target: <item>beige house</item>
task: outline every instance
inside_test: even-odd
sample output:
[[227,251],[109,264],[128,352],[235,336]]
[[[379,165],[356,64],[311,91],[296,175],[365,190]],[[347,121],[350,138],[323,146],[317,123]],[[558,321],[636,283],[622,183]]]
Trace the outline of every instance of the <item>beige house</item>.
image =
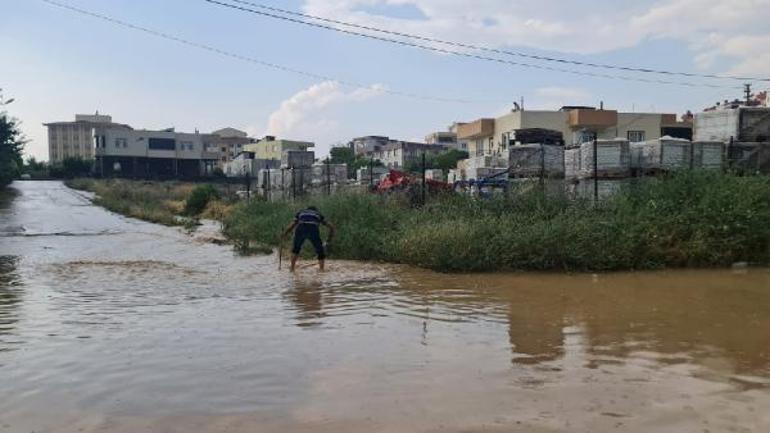
[[98,127],[115,127],[125,129],[132,129],[127,125],[112,123],[112,117],[108,115],[100,115],[97,111],[96,115],[77,114],[74,121],[67,121],[44,123],[48,130],[49,162],[53,164],[60,163],[66,158],[95,159],[93,128]]
[[255,153],[255,159],[266,160],[281,160],[285,151],[306,151],[310,148],[314,148],[314,143],[310,142],[296,141],[277,139],[272,136],[267,136],[255,143],[243,145],[243,151]]
[[456,131],[452,131],[450,126],[450,130],[433,132],[425,137],[425,143],[433,145],[441,145],[458,150],[467,151],[467,142],[458,142]]
[[210,134],[216,137],[212,145],[214,146],[211,150],[219,154],[218,161],[218,166],[223,169],[228,162],[232,161],[243,151],[243,147],[248,144],[254,143],[253,139],[249,138],[247,133],[233,128],[229,127],[217,130]]
[[535,110],[516,110],[495,119],[486,118],[467,123],[458,124],[458,139],[468,141],[468,149],[471,156],[492,155],[501,155],[511,143],[515,131],[519,129],[540,128],[562,132],[566,144],[577,144],[596,136],[601,139],[625,138],[632,142],[637,142],[657,139],[665,135],[669,135],[682,138],[692,138],[692,122],[678,122],[675,114],[649,113],[620,113],[615,110],[607,110],[588,107],[565,107],[557,111]]

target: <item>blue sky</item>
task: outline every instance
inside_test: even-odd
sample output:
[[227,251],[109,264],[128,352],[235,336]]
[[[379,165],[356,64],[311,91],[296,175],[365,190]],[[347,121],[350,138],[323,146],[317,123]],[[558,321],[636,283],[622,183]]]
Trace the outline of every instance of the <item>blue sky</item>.
[[[453,122],[500,114],[522,96],[527,108],[556,108],[563,104],[592,104],[625,110],[678,112],[699,110],[717,100],[741,96],[740,81],[709,81],[725,88],[685,87],[604,79],[508,66],[417,50],[245,14],[198,0],[65,0],[61,2],[250,57],[372,87],[359,90],[323,80],[270,69],[193,48],[51,6],[39,0],[0,0],[3,16],[0,33],[4,54],[0,67],[0,84],[6,96],[17,98],[7,109],[22,121],[30,155],[47,160],[47,145],[43,122],[72,119],[75,113],[101,112],[135,127],[209,131],[230,125],[258,136],[271,133],[287,138],[315,141],[321,155],[333,144],[361,135],[385,135],[405,139],[418,139]],[[636,1],[482,0],[262,0],[265,4],[354,22],[471,43],[578,60],[696,72],[770,76],[770,0],[642,0]],[[381,89],[473,102],[442,102],[391,95]]]

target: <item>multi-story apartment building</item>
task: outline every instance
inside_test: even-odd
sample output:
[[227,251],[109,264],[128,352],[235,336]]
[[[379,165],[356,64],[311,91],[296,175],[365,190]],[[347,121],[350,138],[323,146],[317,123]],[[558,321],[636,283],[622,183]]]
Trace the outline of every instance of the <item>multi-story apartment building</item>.
[[467,151],[467,142],[465,141],[459,142],[456,130],[455,131],[451,130],[434,132],[426,136],[425,139],[426,144],[434,144],[443,145],[458,150]]
[[429,155],[438,155],[446,152],[452,148],[444,145],[399,141],[391,141],[391,142],[367,154],[367,155],[375,160],[382,162],[385,167],[395,169],[404,169],[411,165],[420,163],[423,154]]
[[255,143],[247,144],[242,147],[243,151],[251,152],[255,154],[255,159],[266,160],[281,160],[285,151],[305,151],[316,146],[311,142],[296,141],[277,139],[272,136],[267,136]]
[[468,149],[471,156],[502,154],[514,140],[516,130],[522,129],[539,128],[553,130],[561,132],[566,144],[577,144],[596,136],[601,139],[625,138],[633,142],[637,142],[656,139],[666,135],[688,139],[692,138],[692,123],[688,121],[678,121],[675,114],[649,113],[620,113],[615,110],[598,109],[591,107],[565,107],[557,111],[531,110],[516,110],[497,118],[484,118],[472,122],[458,124],[458,140],[468,140]]
[[382,162],[387,168],[402,169],[411,164],[419,162],[423,153],[430,155],[438,155],[456,147],[456,135],[450,132],[437,132],[426,137],[427,143],[421,143],[397,140],[384,136],[367,136],[355,138],[348,143],[348,147],[354,150],[356,155],[373,159]]
[[49,122],[44,124],[48,129],[49,161],[53,164],[60,163],[66,158],[94,159],[94,144],[93,131],[94,127],[112,127],[126,129],[132,129],[127,125],[113,123],[110,115],[100,115],[97,111],[96,115],[77,114],[74,121]]
[[212,174],[218,162],[218,153],[209,151],[218,137],[208,134],[175,132],[173,128],[161,131],[137,130],[108,126],[93,127],[96,162],[95,167],[96,173],[105,176],[112,176],[146,178],[193,178]]
[[211,133],[215,138],[212,150],[219,154],[218,164],[219,168],[224,169],[225,164],[233,160],[243,151],[243,147],[248,144],[255,143],[254,139],[248,137],[248,133],[229,127],[215,131]]
[[364,155],[369,154],[374,151],[378,150],[391,143],[396,142],[396,140],[392,140],[386,136],[372,136],[357,137],[353,139],[348,143],[348,147],[353,150],[356,155]]

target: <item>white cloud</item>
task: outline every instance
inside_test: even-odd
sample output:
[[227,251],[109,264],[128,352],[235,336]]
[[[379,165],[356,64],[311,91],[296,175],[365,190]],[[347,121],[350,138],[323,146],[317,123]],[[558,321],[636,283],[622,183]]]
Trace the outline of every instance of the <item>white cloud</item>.
[[584,89],[569,87],[550,86],[536,89],[535,94],[536,99],[533,104],[538,108],[543,109],[557,109],[566,105],[590,105],[594,102],[591,99],[592,95]]
[[[767,72],[770,61],[766,41],[770,36],[770,0],[640,0],[634,1],[598,0],[478,0],[471,2],[465,0],[305,0],[304,10],[312,14],[405,32],[470,43],[498,47],[522,46],[584,54],[599,53],[636,45],[648,39],[674,39],[686,43],[693,52],[693,60],[697,67],[711,67],[719,56],[729,56],[736,62],[731,72],[761,74]],[[394,18],[364,12],[359,8],[373,5],[410,5],[420,10],[425,19]],[[639,59],[639,65],[646,64],[645,59]]]
[[332,140],[332,134],[338,129],[340,122],[336,119],[330,117],[334,115],[334,109],[344,108],[346,104],[362,103],[383,94],[385,87],[379,84],[366,88],[362,88],[346,91],[339,83],[332,81],[325,81],[311,86],[298,92],[282,102],[278,108],[268,116],[266,129],[254,126],[247,128],[247,132],[255,136],[272,135],[282,138],[315,141],[317,145],[316,152],[321,155],[325,146],[325,141]]
[[565,100],[582,99],[586,99],[591,95],[586,90],[578,88],[561,87],[555,86],[551,86],[549,87],[544,87],[536,89],[536,94],[541,97],[556,99],[560,98]]

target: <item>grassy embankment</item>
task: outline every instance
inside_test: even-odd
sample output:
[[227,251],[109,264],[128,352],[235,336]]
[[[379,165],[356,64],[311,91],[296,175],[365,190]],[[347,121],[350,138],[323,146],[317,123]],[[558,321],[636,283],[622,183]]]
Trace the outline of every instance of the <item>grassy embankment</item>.
[[292,203],[255,201],[237,204],[229,213],[220,215],[227,236],[240,245],[277,246],[280,232],[298,209],[312,202],[339,228],[332,253],[333,258],[404,263],[446,272],[524,270],[598,271],[684,267],[721,267],[744,261],[756,264],[770,264],[770,177],[740,177],[715,173],[692,172],[661,179],[647,179],[597,206],[587,201],[570,201],[563,197],[545,196],[538,190],[518,194],[514,198],[479,201],[456,195],[434,197],[424,208],[414,209],[398,198],[369,195],[339,195]]
[[[94,192],[96,196],[94,203],[107,209],[120,214],[152,222],[171,226],[180,225],[192,225],[194,219],[199,217],[211,219],[223,220],[228,214],[232,207],[212,196],[207,187],[183,182],[151,182],[120,180],[100,180],[79,178],[65,182],[71,188]],[[188,203],[197,189],[196,197],[192,206]]]

